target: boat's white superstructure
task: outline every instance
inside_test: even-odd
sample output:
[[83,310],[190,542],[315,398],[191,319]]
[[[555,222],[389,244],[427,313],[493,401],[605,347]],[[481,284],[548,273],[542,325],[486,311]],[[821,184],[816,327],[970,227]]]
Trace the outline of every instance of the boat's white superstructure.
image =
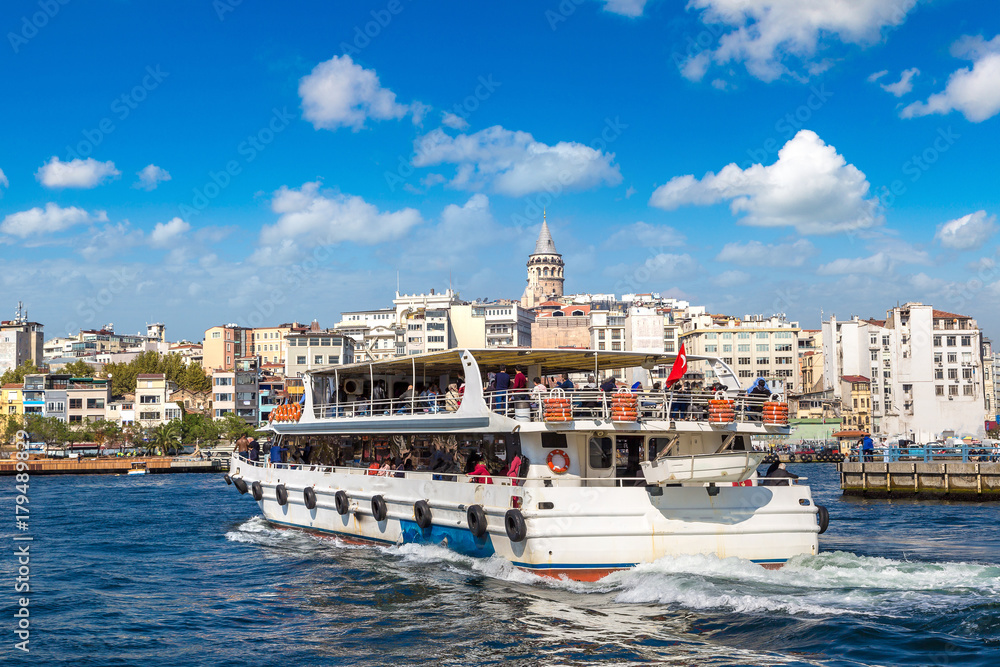
[[[728,388],[715,394],[581,390],[531,395],[528,390],[486,395],[482,389],[486,372],[520,364],[529,378],[557,373],[601,373],[615,369],[648,367],[673,362],[673,355],[569,350],[457,350],[333,368],[308,375],[300,408],[286,408],[272,425],[278,446],[310,453],[309,464],[257,462],[234,452],[229,476],[242,493],[252,493],[268,522],[355,540],[395,544],[413,542],[440,544],[470,556],[498,556],[532,572],[589,580],[613,571],[675,554],[713,554],[777,566],[796,555],[817,553],[820,525],[807,485],[758,486],[756,468],[763,454],[751,452],[750,436],[788,433],[780,402],[748,396],[727,366],[714,359],[716,374]],[[425,378],[446,387],[462,377],[467,381],[460,405],[443,398],[380,399],[381,390],[395,394]],[[493,463],[492,483],[439,466],[442,460],[460,463],[474,450]],[[417,461],[415,470],[370,470],[370,461],[381,452]],[[527,461],[514,478],[497,475],[516,455]]]

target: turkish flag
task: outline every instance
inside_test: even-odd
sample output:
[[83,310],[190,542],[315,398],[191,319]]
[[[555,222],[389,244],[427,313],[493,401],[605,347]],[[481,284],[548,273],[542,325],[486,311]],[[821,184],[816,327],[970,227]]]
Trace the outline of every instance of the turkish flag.
[[683,377],[687,370],[686,354],[684,345],[682,342],[679,353],[673,365],[669,375],[666,381],[666,387],[669,387]]

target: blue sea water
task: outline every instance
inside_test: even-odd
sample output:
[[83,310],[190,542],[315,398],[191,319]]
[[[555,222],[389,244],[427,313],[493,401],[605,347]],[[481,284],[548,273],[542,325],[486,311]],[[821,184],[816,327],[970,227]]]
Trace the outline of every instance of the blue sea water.
[[851,499],[841,497],[833,464],[789,466],[796,473],[809,476],[817,501],[830,507],[831,523],[818,556],[797,559],[776,572],[743,561],[702,557],[666,559],[589,584],[540,579],[492,559],[472,559],[429,546],[366,547],[271,527],[258,517],[256,504],[214,475],[32,477],[30,485],[31,533],[30,654],[14,650],[14,479],[0,477],[0,537],[2,541],[0,659],[4,665],[312,665],[457,664],[900,665],[1000,665],[1000,505]]

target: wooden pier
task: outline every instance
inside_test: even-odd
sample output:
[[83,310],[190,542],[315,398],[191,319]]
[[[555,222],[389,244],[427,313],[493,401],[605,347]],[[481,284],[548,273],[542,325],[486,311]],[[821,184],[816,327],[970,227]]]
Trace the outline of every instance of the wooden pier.
[[[100,457],[96,458],[66,459],[37,458],[27,462],[29,475],[87,474],[125,474],[132,469],[134,463],[144,463],[148,474],[222,472],[228,469],[228,460],[210,459],[203,460],[168,457],[133,457],[127,458]],[[16,474],[16,460],[0,460],[0,476],[7,476]]]
[[912,498],[987,501],[1000,501],[1000,463],[948,461],[922,462],[903,461],[895,462],[845,462],[838,464],[840,482],[844,495],[849,495],[876,498]]

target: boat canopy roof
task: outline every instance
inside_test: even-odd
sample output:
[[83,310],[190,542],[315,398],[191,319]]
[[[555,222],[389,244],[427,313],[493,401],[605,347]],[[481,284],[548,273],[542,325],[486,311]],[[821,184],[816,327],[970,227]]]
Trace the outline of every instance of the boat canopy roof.
[[[650,369],[656,366],[673,364],[677,356],[673,353],[618,351],[604,351],[576,349],[494,348],[484,349],[468,349],[482,370],[487,372],[505,364],[511,371],[516,364],[525,367],[539,365],[543,374],[586,372],[642,367]],[[331,376],[336,373],[342,376],[354,374],[408,374],[415,365],[428,374],[439,374],[464,372],[461,356],[465,349],[458,348],[449,350],[399,357],[386,360],[357,363],[326,367],[311,371],[312,376]],[[715,357],[687,355],[688,361],[699,360],[716,361]]]

